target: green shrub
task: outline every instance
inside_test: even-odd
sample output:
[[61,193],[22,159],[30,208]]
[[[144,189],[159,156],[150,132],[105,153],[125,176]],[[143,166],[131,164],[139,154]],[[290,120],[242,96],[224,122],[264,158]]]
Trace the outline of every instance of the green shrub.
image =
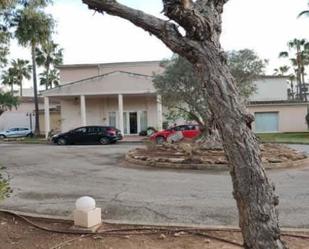
[[148,139],[146,140],[145,141],[144,139],[143,144],[146,146],[147,150],[151,151],[155,149],[157,145],[155,142]]
[[3,167],[0,167],[0,197],[0,201],[8,197],[9,197],[10,193],[12,192],[10,187],[9,186],[9,177],[5,176],[1,173],[2,170],[6,168]]

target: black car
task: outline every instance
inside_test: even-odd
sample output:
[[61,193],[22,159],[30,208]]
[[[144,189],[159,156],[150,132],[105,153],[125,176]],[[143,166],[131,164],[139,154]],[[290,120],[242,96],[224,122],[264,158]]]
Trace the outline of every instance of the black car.
[[103,145],[109,144],[111,143],[115,143],[123,138],[121,131],[113,127],[107,126],[86,126],[84,127],[80,127],[67,132],[58,134],[53,136],[51,140],[54,143],[59,145],[76,144],[84,144],[99,143]]

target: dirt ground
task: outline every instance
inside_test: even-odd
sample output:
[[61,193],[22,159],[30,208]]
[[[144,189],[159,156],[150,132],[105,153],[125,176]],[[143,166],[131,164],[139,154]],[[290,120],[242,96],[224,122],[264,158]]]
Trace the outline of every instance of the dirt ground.
[[[216,249],[220,248],[225,249],[234,249],[243,247],[215,239],[215,237],[238,244],[242,243],[241,237],[239,232],[222,231],[212,231],[177,229],[172,228],[164,231],[154,228],[150,230],[146,228],[127,226],[121,225],[110,225],[104,224],[99,232],[109,230],[109,234],[73,235],[45,231],[34,227],[18,217],[7,214],[0,213],[0,249],[96,249],[177,249],[196,249],[194,248]],[[30,219],[31,222],[45,228],[56,230],[63,230],[72,231],[72,226],[71,222],[65,222],[36,219]],[[309,239],[284,236],[284,240],[288,243],[290,249],[309,249]],[[297,233],[297,235],[303,235],[309,237],[309,233]],[[118,230],[113,232],[111,230]]]
[[[172,144],[166,143],[159,145],[151,143],[146,144],[146,148],[137,148],[128,152],[126,159],[132,163],[155,167],[185,169],[228,169],[228,163],[223,150],[219,148],[213,149],[205,148],[190,141]],[[267,169],[280,168],[296,167],[305,163],[306,155],[302,152],[297,151],[287,146],[279,144],[271,144],[268,143],[260,145],[263,166]]]

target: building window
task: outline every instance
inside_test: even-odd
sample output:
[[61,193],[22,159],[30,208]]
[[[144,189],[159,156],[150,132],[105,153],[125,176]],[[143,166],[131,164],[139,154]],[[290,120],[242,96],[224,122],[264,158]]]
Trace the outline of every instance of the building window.
[[140,114],[140,130],[142,131],[146,130],[148,126],[147,111],[142,111]]
[[109,126],[117,127],[116,126],[116,112],[109,112],[108,114],[109,120],[108,118],[109,122]]
[[279,113],[277,112],[256,112],[255,115],[255,132],[260,133],[274,132],[278,132],[279,130]]

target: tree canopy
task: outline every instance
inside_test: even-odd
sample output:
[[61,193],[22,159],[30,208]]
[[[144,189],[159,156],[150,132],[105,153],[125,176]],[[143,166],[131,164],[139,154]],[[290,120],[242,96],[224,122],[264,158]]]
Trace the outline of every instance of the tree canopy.
[[50,88],[59,84],[59,75],[58,71],[56,67],[59,65],[63,63],[63,49],[58,47],[60,46],[52,41],[48,41],[41,46],[41,48],[36,48],[36,62],[38,66],[42,66],[44,67],[44,71],[40,74],[40,85],[44,85],[46,90]]
[[[193,120],[202,125],[206,124],[206,121],[210,113],[207,107],[204,103],[206,102],[205,88],[194,72],[192,64],[184,58],[175,55],[171,60],[166,60],[161,63],[161,66],[165,69],[163,73],[155,76],[154,81],[155,88],[162,97],[162,102],[168,107],[169,111],[167,118],[172,121],[181,117],[187,120]],[[259,58],[254,51],[247,49],[228,52],[227,55],[228,64],[235,79],[239,90],[242,97],[246,99],[255,92],[256,88],[254,82],[259,76],[264,74],[264,70],[266,66],[267,61]]]
[[5,93],[0,91],[0,115],[4,112],[8,110],[10,110],[15,107],[16,109],[19,103],[18,97],[13,96],[11,93]]
[[162,61],[161,66],[165,68],[162,74],[155,75],[153,82],[157,91],[162,97],[162,102],[168,107],[169,111],[168,119],[183,117],[185,119],[190,120],[194,120],[202,125],[206,124],[207,116],[207,107],[204,105],[206,98],[205,92],[199,80],[193,70],[192,64],[182,57],[175,56],[170,60]]
[[[286,58],[289,60],[291,67],[287,66],[284,66],[279,69],[283,75],[287,75],[290,77],[291,89],[290,87],[289,97],[294,100],[304,101],[308,101],[308,90],[305,84],[306,67],[309,65],[309,42],[305,39],[298,39],[294,38],[296,39],[291,40],[287,43],[288,51],[283,51],[279,53],[279,58]],[[296,80],[296,90],[293,86],[294,80]]]
[[33,91],[34,91],[35,117],[35,134],[38,135],[40,134],[39,118],[39,113],[37,85],[36,60],[36,56],[35,52],[39,45],[43,46],[50,41],[52,34],[54,30],[54,21],[51,15],[49,15],[44,12],[44,8],[50,1],[38,0],[29,0],[24,4],[24,8],[18,11],[16,16],[13,21],[13,24],[16,28],[14,34],[19,44],[25,47],[29,47],[31,49],[32,65]]
[[268,61],[264,59],[259,58],[257,54],[253,50],[247,49],[236,51],[232,51],[228,52],[227,62],[232,74],[235,79],[236,84],[241,95],[243,97],[247,99],[256,91],[256,87],[254,82],[259,76],[264,75],[265,71]]

